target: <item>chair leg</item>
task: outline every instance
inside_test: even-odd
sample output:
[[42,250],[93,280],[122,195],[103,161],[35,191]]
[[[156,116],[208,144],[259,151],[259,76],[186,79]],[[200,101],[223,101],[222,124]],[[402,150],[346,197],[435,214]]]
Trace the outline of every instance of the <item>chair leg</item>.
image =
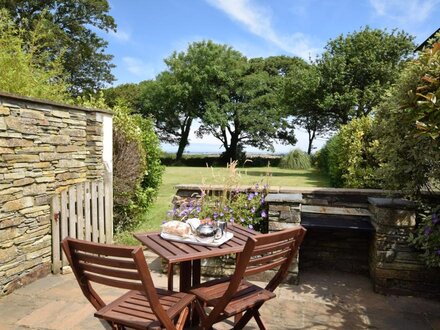
[[258,305],[253,308],[246,311],[246,312],[234,326],[233,329],[243,329],[252,317],[254,317],[260,329],[266,329],[259,315],[258,309],[262,306]]
[[173,272],[174,274],[173,268],[173,264],[169,263],[167,269],[168,285],[168,289],[169,291],[173,291]]
[[253,315],[258,325],[260,330],[266,330],[266,328],[260,317],[260,314],[257,310]]

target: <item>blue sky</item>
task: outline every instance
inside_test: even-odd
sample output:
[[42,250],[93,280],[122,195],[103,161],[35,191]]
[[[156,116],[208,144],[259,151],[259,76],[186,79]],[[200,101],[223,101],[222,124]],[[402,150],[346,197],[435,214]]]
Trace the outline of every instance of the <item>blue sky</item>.
[[[299,56],[305,59],[312,58],[321,53],[329,39],[358,30],[367,25],[373,28],[402,29],[415,37],[415,42],[420,43],[439,27],[440,7],[440,0],[263,0],[110,0],[111,13],[118,25],[118,31],[103,36],[109,43],[107,52],[114,55],[114,63],[116,67],[113,72],[117,80],[114,85],[151,79],[166,68],[163,59],[169,56],[174,51],[184,51],[191,42],[209,39],[222,44],[228,44],[248,57],[264,57],[278,55]],[[213,151],[218,149],[218,142],[210,138],[200,141],[191,136],[193,152],[198,144],[211,145]],[[307,145],[302,131],[298,131],[299,143],[295,146],[305,150]],[[292,148],[276,145],[276,152],[284,152]],[[324,140],[318,140],[316,146],[321,146]]]

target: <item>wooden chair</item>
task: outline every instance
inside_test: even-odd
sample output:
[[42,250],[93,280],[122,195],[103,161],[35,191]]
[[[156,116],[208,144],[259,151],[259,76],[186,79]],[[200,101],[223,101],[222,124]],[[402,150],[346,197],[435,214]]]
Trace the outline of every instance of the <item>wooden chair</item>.
[[[233,329],[242,329],[253,316],[260,329],[266,329],[259,315],[259,309],[264,302],[275,297],[274,291],[287,275],[289,267],[296,255],[306,231],[302,226],[293,229],[289,229],[274,233],[257,235],[248,239],[243,252],[239,254],[234,275],[206,282],[194,288],[190,292],[196,295],[197,299],[196,307],[201,319],[200,324],[201,329],[211,329],[214,324],[235,315],[237,321]],[[279,269],[264,289],[243,279],[245,277],[275,268]],[[206,309],[210,309],[207,313]]]
[[[188,307],[195,299],[193,294],[179,293],[155,288],[144,256],[141,248],[115,246],[88,242],[67,237],[62,241],[62,246],[72,268],[74,274],[84,295],[97,310],[94,316],[104,319],[115,329],[122,329],[126,327],[137,329],[183,329],[189,311]],[[92,282],[128,290],[125,294],[110,303],[106,304],[92,286]]]

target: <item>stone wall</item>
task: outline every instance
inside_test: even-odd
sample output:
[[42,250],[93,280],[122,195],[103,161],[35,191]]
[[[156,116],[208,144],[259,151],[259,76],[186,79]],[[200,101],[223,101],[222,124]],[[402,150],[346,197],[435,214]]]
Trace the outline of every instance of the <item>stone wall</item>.
[[370,211],[373,213],[372,222],[376,230],[372,242],[370,257],[370,274],[376,291],[381,293],[390,294],[419,295],[435,298],[440,298],[440,269],[428,269],[420,257],[420,252],[416,250],[408,244],[408,237],[415,227],[416,223],[415,205],[410,202],[399,199],[383,198],[370,198]]
[[[295,283],[303,267],[328,268],[369,275],[375,291],[385,294],[420,295],[427,297],[440,298],[440,269],[427,269],[420,257],[420,252],[411,247],[408,241],[409,234],[413,231],[416,225],[416,218],[413,204],[400,198],[398,193],[388,191],[365,189],[304,188],[270,187],[269,194],[266,199],[268,215],[268,227],[271,232],[294,226],[311,218],[319,219],[318,226],[306,227],[308,231],[300,250],[299,263],[299,272],[295,264],[290,271],[289,283]],[[176,195],[186,199],[201,189],[196,185],[178,185]],[[218,274],[225,265],[220,259],[215,262],[206,262],[206,271],[212,274]],[[336,226],[325,227],[325,221],[335,221]],[[440,195],[430,196],[432,202],[433,197],[439,204]],[[321,210],[312,217],[307,212]],[[210,187],[210,190],[222,190],[220,186]],[[361,224],[368,218],[369,228]],[[233,266],[228,263],[226,268],[229,273]],[[241,187],[244,191],[253,187]],[[357,225],[351,227],[350,221]],[[388,198],[392,194],[395,198]]]
[[75,183],[102,177],[104,170],[102,158],[103,140],[102,128],[103,116],[112,116],[108,111],[90,109],[12,95],[0,92],[0,295],[9,293],[16,288],[50,272],[51,256],[50,200],[52,195]]

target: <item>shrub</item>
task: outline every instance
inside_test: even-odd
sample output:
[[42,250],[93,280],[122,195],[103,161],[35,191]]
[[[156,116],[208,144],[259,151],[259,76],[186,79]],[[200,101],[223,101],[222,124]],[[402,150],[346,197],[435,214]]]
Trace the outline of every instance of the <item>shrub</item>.
[[298,149],[297,149],[290,151],[287,155],[282,158],[279,165],[280,168],[295,169],[307,169],[311,167],[311,160],[310,156],[306,153]]
[[378,143],[373,136],[373,129],[374,121],[372,117],[366,116],[359,118],[355,118],[347,124],[341,127],[341,130],[327,142],[326,146],[321,151],[318,160],[319,167],[323,168],[329,177],[331,185],[337,187],[364,188],[374,188],[379,186],[379,181],[376,174],[378,166],[378,162],[375,154]]
[[[159,141],[154,131],[152,119],[145,118],[138,114],[132,114],[130,108],[121,101],[113,107],[113,184],[114,206],[114,230],[118,232],[133,228],[138,224],[144,214],[152,203],[157,194],[157,190],[160,184],[164,168],[160,163],[160,152]],[[87,98],[78,98],[78,102],[84,105],[99,108],[108,108],[101,93],[98,98],[91,97]]]

